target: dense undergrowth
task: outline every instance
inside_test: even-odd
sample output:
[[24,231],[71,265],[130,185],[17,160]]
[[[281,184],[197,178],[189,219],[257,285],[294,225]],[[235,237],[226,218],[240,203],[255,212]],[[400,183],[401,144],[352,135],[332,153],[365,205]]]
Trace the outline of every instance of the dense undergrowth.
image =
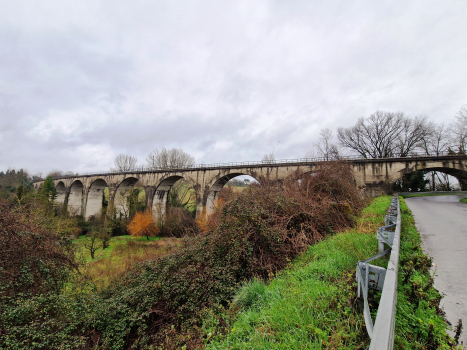
[[[48,272],[54,265],[40,263],[33,291],[26,288],[31,283],[27,267],[33,255],[23,254],[19,266],[27,266],[13,273],[21,293],[12,293],[8,285],[0,290],[0,349],[199,349],[210,343],[212,347],[245,348],[250,340],[253,347],[286,348],[322,347],[327,348],[361,348],[368,341],[362,328],[362,317],[356,306],[354,269],[356,261],[371,256],[376,247],[375,230],[383,218],[378,213],[387,207],[382,198],[363,212],[363,217],[357,221],[357,229],[345,235],[335,234],[354,225],[364,203],[356,189],[350,169],[343,164],[333,163],[312,173],[279,183],[269,183],[265,180],[259,185],[250,186],[239,194],[226,196],[199,236],[180,238],[180,248],[174,253],[164,256],[147,256],[149,260],[128,264],[127,270],[99,288],[85,275],[76,272],[74,263],[58,274]],[[412,304],[402,304],[411,314],[397,323],[405,330],[397,340],[398,346],[420,342],[420,349],[429,344],[443,344],[447,341],[435,309],[440,297],[432,291],[427,268],[429,260],[421,255],[416,236],[407,244],[406,269],[400,274],[406,284],[414,287],[403,292]],[[43,232],[36,226],[27,225],[28,216],[15,216],[17,237]],[[55,249],[67,256],[68,248],[58,236],[48,235]],[[272,316],[261,316],[268,307],[278,317],[274,324]],[[296,300],[299,304],[288,304],[288,299]],[[414,300],[421,300],[414,310]],[[286,289],[271,289],[281,285]],[[306,347],[300,340],[307,339]],[[0,214],[9,212],[7,207]]]
[[205,336],[203,325],[206,314],[224,314],[238,286],[255,276],[268,279],[284,268],[310,245],[330,234],[352,225],[363,203],[354,185],[350,169],[345,165],[337,163],[318,169],[315,173],[279,183],[262,182],[261,186],[251,186],[240,194],[227,200],[214,217],[216,225],[209,225],[212,229],[199,236],[183,239],[183,246],[177,253],[133,265],[128,272],[113,280],[109,287],[98,292],[90,281],[78,276],[64,284],[63,288],[27,296],[18,295],[14,303],[1,297],[0,346],[9,348],[52,349],[97,348],[102,349],[151,348],[181,348],[192,349],[204,346]]
[[[362,205],[348,168],[340,164],[324,168],[315,174],[301,177],[301,181],[292,180],[277,184],[263,182],[261,186],[253,186],[239,195],[227,200],[217,216],[217,225],[202,236],[186,239],[185,248],[172,255],[137,265],[124,276],[117,280],[101,295],[104,299],[97,314],[103,316],[91,327],[101,333],[101,344],[105,347],[127,346],[142,347],[155,343],[167,348],[199,348],[204,342],[202,327],[204,320],[203,310],[216,310],[220,313],[227,307],[239,284],[255,276],[267,279],[282,269],[309,245],[329,234],[353,224],[352,212],[358,212]],[[120,332],[115,331],[116,322],[124,328]]]
[[[329,238],[311,247],[286,270],[270,283],[255,279],[246,284],[238,291],[230,309],[230,324],[224,327],[213,317],[205,328],[208,335],[213,338],[208,349],[364,349],[369,343],[362,314],[356,299],[355,265],[357,261],[368,258],[377,252],[376,228],[383,225],[384,216],[390,201],[390,197],[378,197],[363,211],[355,228]],[[416,230],[410,211],[402,200],[402,230],[395,345],[395,349],[451,349],[454,341],[446,334],[446,325],[439,309],[440,294],[433,288],[433,281],[429,273],[431,261],[422,251],[420,245],[420,236]],[[376,312],[379,293],[370,293],[372,308]],[[382,266],[387,265],[387,260],[380,259],[371,263]]]

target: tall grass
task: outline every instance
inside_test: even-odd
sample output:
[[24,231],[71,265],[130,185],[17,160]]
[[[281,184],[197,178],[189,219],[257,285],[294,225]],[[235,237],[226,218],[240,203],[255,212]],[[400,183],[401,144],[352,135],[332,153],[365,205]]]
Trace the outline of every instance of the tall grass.
[[78,247],[78,254],[85,258],[86,264],[82,265],[82,270],[97,286],[100,289],[107,287],[113,279],[129,269],[136,263],[147,260],[153,260],[166,255],[174,251],[179,244],[178,238],[170,238],[150,237],[150,241],[145,237],[120,236],[111,238],[109,247],[104,250],[100,249],[96,254],[96,259],[91,260],[89,253],[84,247],[84,236],[74,242]]

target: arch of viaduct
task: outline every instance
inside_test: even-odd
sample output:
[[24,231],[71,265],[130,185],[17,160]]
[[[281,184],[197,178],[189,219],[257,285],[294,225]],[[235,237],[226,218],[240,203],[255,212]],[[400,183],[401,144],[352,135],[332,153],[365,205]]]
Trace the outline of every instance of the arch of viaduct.
[[[115,208],[117,212],[125,205],[115,200],[122,193],[131,189],[137,184],[144,189],[146,196],[146,204],[152,211],[154,216],[165,213],[169,191],[175,182],[183,178],[189,182],[195,190],[197,207],[197,215],[211,212],[213,204],[216,200],[223,186],[231,179],[240,175],[249,175],[260,182],[265,179],[272,180],[283,180],[299,172],[314,172],[321,162],[305,161],[285,163],[242,165],[232,166],[166,170],[143,171],[70,176],[65,176],[53,179],[58,193],[56,201],[65,205],[72,214],[83,215],[86,219],[101,212],[104,188],[109,187],[109,208]],[[375,196],[388,193],[393,183],[405,174],[418,170],[435,170],[449,174],[457,178],[461,185],[462,189],[467,190],[467,155],[456,155],[454,156],[395,158],[385,159],[360,159],[346,160],[353,169],[356,186],[363,192],[371,196]],[[41,188],[43,181],[34,183],[34,188]]]

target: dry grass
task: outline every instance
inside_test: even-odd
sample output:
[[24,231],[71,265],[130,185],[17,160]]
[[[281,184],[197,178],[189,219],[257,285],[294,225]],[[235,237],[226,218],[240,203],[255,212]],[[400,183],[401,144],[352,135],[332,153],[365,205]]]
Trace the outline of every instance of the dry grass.
[[240,193],[246,190],[248,187],[244,186],[246,187],[231,186],[227,185],[226,187],[227,187],[233,191],[233,192]]
[[378,227],[382,225],[381,219],[378,213],[367,211],[363,211],[361,217],[357,222],[356,227],[357,232],[364,234],[374,234],[376,230],[377,232]]
[[96,284],[99,289],[107,287],[111,281],[113,279],[129,269],[133,264],[147,260],[154,260],[158,258],[169,254],[175,251],[180,244],[179,239],[171,237],[172,238],[165,238],[154,241],[127,239],[122,240],[111,249],[109,253],[99,259],[86,263],[83,268],[85,272]]

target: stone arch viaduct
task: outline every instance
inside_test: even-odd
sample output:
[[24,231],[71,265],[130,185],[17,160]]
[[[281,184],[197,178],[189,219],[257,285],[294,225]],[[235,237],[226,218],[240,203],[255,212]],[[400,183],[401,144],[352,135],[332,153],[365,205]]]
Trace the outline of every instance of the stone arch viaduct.
[[[155,213],[165,213],[167,202],[168,193],[175,182],[183,178],[193,186],[196,195],[197,213],[210,213],[222,187],[231,179],[240,175],[249,175],[260,182],[264,179],[275,180],[283,180],[299,172],[313,172],[323,160],[298,159],[278,161],[265,163],[261,162],[252,162],[209,165],[201,165],[191,168],[163,170],[145,170],[125,172],[111,172],[65,176],[54,178],[58,196],[56,201],[65,205],[70,212],[84,216],[86,219],[101,212],[104,188],[109,187],[109,208],[114,208],[118,211],[122,204],[115,201],[119,194],[131,189],[136,185],[144,188],[146,196],[146,205]],[[369,159],[355,158],[347,158],[342,161],[349,163],[353,169],[356,186],[363,192],[371,196],[377,196],[389,192],[393,183],[405,174],[418,170],[437,170],[451,175],[457,178],[461,185],[462,189],[467,190],[467,155],[446,155],[444,156],[415,156],[400,158]],[[42,188],[43,181],[34,183],[34,188]]]

